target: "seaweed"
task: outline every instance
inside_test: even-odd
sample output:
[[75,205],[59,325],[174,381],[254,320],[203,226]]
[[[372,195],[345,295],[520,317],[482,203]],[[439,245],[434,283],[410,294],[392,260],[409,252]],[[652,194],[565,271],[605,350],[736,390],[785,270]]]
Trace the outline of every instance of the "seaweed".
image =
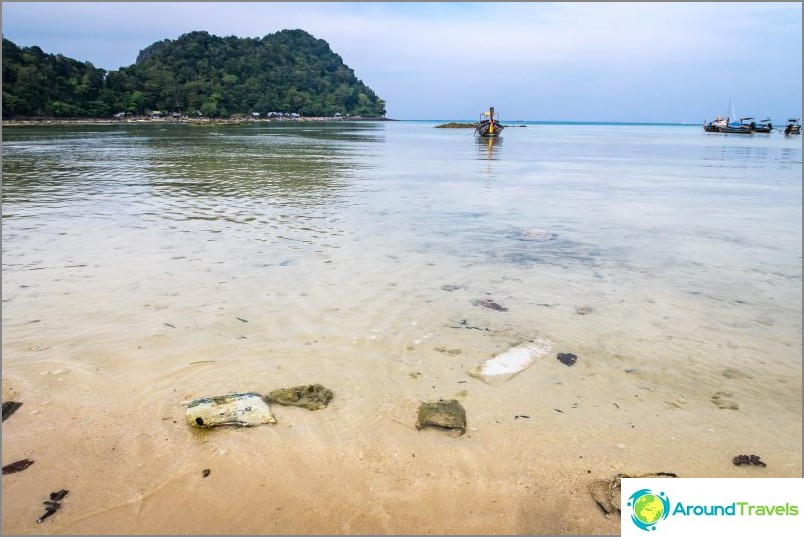
[[34,461],[27,459],[23,459],[9,464],[2,467],[2,475],[10,474],[22,471],[24,470],[34,463]]
[[2,402],[2,421],[4,421],[13,414],[18,409],[22,406],[22,403],[13,401]]

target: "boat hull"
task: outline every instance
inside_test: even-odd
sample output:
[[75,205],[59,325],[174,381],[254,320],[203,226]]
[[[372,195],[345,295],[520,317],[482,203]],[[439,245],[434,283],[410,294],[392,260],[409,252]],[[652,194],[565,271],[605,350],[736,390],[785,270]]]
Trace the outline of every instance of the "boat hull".
[[488,123],[482,123],[476,127],[475,131],[478,136],[483,137],[499,137],[501,133],[504,128],[502,125],[495,123],[492,125]]
[[719,127],[717,131],[721,133],[740,134],[754,134],[754,129],[747,127]]

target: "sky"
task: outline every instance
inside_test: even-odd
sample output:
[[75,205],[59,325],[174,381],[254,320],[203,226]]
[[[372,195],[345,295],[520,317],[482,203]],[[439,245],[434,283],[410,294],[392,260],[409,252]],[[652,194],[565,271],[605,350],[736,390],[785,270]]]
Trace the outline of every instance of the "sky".
[[218,36],[260,37],[284,29],[300,28],[327,42],[361,80],[387,102],[387,117],[395,119],[476,119],[482,111],[494,105],[502,120],[569,121],[602,121],[700,123],[728,113],[730,100],[738,116],[771,117],[780,125],[790,117],[802,117],[802,2],[659,2],[655,3],[543,2],[320,2],[26,2],[2,1],[2,35],[20,46],[38,46],[48,53],[58,53],[111,71],[133,64],[139,51],[155,42],[201,29]]

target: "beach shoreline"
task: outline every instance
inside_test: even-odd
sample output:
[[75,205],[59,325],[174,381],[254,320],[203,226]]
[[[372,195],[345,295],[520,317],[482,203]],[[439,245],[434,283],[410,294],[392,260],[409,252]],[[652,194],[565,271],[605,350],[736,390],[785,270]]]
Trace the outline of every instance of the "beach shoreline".
[[132,124],[139,125],[154,124],[158,125],[173,124],[182,124],[198,126],[235,125],[284,123],[313,122],[331,122],[335,123],[361,121],[371,122],[380,121],[396,121],[389,118],[375,118],[355,116],[348,116],[335,118],[331,117],[267,118],[250,118],[246,117],[240,118],[175,118],[167,117],[155,118],[143,116],[120,118],[53,118],[49,117],[35,118],[15,118],[2,120],[2,127],[31,126],[97,125],[125,125]]

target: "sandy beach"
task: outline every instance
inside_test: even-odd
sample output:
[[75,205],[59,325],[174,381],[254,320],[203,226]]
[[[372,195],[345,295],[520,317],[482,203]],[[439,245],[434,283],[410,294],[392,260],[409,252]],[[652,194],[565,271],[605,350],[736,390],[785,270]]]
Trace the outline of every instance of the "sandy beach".
[[[234,374],[244,363],[224,364],[223,354],[189,355],[166,377],[187,378],[175,386],[155,369],[132,375],[125,355],[103,358],[101,349],[90,343],[82,352],[94,357],[79,367],[67,360],[41,362],[35,367],[15,366],[3,372],[3,400],[23,401],[23,406],[3,424],[3,464],[22,457],[36,461],[27,471],[3,477],[3,533],[128,534],[132,533],[193,534],[411,534],[618,534],[619,518],[605,516],[588,493],[591,482],[620,473],[673,472],[683,477],[789,477],[802,473],[796,426],[780,427],[774,435],[763,434],[762,418],[769,410],[759,397],[750,397],[750,379],[723,380],[722,385],[739,394],[740,410],[720,410],[707,398],[692,398],[660,390],[641,374],[621,372],[620,379],[588,362],[569,367],[547,359],[509,381],[503,388],[485,386],[445,366],[412,380],[407,373],[416,366],[402,359],[389,369],[383,391],[335,370],[323,371],[314,378],[332,388],[337,396],[327,409],[316,411],[274,405],[278,424],[249,428],[193,429],[186,424],[181,400],[235,390],[267,391],[269,387],[302,381],[293,372],[283,373],[293,356],[284,356],[261,377]],[[460,438],[438,429],[413,430],[418,402],[434,395],[459,398],[467,410],[468,432]],[[63,488],[70,490],[62,510],[42,524],[35,524],[48,493]],[[767,468],[735,467],[730,460],[740,453],[760,454]],[[141,353],[147,354],[161,345],[155,337]]]

